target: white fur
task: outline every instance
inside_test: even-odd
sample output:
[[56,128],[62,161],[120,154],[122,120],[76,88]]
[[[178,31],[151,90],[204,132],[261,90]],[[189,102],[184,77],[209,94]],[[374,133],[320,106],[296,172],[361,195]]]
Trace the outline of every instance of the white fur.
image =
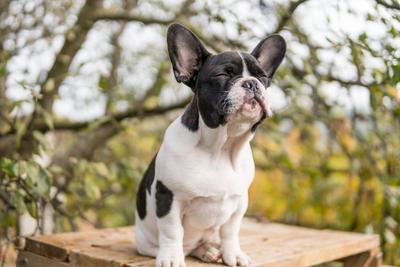
[[[157,266],[170,266],[165,262],[174,261],[183,266],[183,255],[187,255],[197,248],[203,242],[218,242],[218,235],[224,230],[227,237],[238,234],[241,219],[247,207],[247,191],[254,175],[254,164],[249,143],[253,134],[244,132],[237,137],[229,137],[227,133],[228,126],[222,126],[216,129],[208,129],[200,118],[200,129],[194,133],[188,130],[181,122],[180,116],[168,128],[156,160],[155,179],[163,182],[174,193],[174,198],[172,208],[168,215],[160,219],[155,216],[155,181],[152,186],[151,195],[147,195],[147,214],[143,221],[138,219],[136,225],[136,237],[138,250],[142,255],[157,256]],[[235,239],[221,244],[226,251],[233,249],[239,254],[239,244],[234,245],[230,244],[239,241]],[[233,164],[239,160],[241,164]]]
[[[230,103],[227,113],[236,114],[239,109],[243,107],[243,100],[246,94],[246,90],[243,89],[242,84],[245,80],[249,80],[250,79],[256,81],[257,85],[260,90],[264,104],[266,108],[267,116],[270,117],[272,116],[272,112],[267,98],[266,89],[262,83],[257,79],[252,77],[249,72],[246,64],[240,52],[237,52],[242,60],[243,70],[242,77],[235,82],[228,94],[227,100],[228,98]],[[242,115],[247,116],[256,116],[260,114],[251,110],[247,115],[245,111]],[[230,118],[227,119],[230,120]]]
[[[155,166],[155,178],[149,195],[147,191],[147,214],[143,221],[136,215],[136,244],[140,254],[156,257],[156,267],[185,267],[184,256],[190,254],[207,261],[214,261],[221,257],[225,263],[231,266],[247,266],[251,263],[249,257],[241,251],[239,241],[239,231],[242,218],[247,208],[248,190],[254,176],[255,168],[249,141],[254,137],[250,127],[261,118],[261,108],[247,110],[244,101],[245,92],[239,82],[232,88],[229,96],[234,99],[235,109],[230,116],[228,123],[215,129],[208,128],[199,115],[199,130],[192,132],[181,123],[181,117],[177,118],[168,128],[165,133],[164,140],[158,153]],[[173,201],[171,209],[167,215],[161,218],[156,217],[155,184],[158,179],[173,192]]]

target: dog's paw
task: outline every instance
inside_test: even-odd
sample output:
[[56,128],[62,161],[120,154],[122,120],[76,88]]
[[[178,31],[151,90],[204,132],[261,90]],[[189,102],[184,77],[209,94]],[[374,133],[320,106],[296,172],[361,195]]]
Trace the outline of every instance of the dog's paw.
[[217,262],[221,257],[222,256],[220,250],[217,248],[211,245],[208,245],[201,259],[206,262]]
[[186,267],[184,253],[183,255],[183,251],[160,251],[157,256],[156,259],[156,267]]
[[210,244],[206,243],[195,249],[191,254],[191,255],[196,257],[201,260],[205,262],[218,262],[222,255],[218,247],[212,244]]
[[222,254],[222,258],[225,264],[229,266],[235,267],[236,266],[248,267],[251,263],[251,260],[249,256],[248,256],[243,252],[239,249],[235,249],[237,250],[224,250]]

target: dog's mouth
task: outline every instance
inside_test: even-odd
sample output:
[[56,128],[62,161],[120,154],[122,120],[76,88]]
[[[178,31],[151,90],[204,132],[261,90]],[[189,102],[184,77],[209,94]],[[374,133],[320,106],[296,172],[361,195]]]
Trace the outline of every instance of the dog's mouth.
[[250,129],[255,130],[262,121],[268,117],[272,116],[271,110],[269,109],[267,104],[264,98],[261,94],[254,92],[248,92],[245,96],[241,96],[241,101],[240,98],[224,98],[220,103],[220,109],[223,114],[228,115],[228,121],[235,118],[233,115],[239,112],[245,112],[245,116],[249,116],[248,118],[252,120],[256,119],[255,124]]
[[253,98],[251,100],[251,105],[253,105],[253,101],[257,106],[257,104],[260,106],[262,114],[261,113],[261,118],[252,126],[251,130],[253,131],[257,130],[256,129],[261,123],[265,118],[269,117],[273,116],[272,115],[267,108],[265,103],[261,95],[255,93]]
[[246,100],[245,100],[244,104],[247,104],[250,108],[251,110],[255,110],[259,108],[261,109],[262,114],[263,118],[270,116],[270,115],[267,108],[262,96],[259,94],[255,93],[255,94]]
[[264,117],[268,116],[267,115],[267,109],[265,105],[265,103],[262,98],[259,94],[255,94],[253,99],[251,100],[254,101],[261,107],[261,111],[262,111]]
[[257,106],[260,106],[262,110],[262,105],[259,100],[258,100],[254,97],[247,101],[247,104],[250,105],[251,109],[253,110],[257,108]]

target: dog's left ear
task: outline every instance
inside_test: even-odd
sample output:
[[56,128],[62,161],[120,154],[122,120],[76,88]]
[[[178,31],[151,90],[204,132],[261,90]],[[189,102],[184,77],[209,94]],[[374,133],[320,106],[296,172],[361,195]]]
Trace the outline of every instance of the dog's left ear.
[[201,66],[210,54],[196,36],[188,29],[182,25],[176,23],[169,26],[167,36],[168,53],[172,63],[175,77],[178,82],[182,82],[194,90],[194,88],[198,72]]
[[258,61],[263,69],[266,73],[268,78],[272,78],[276,70],[282,61],[284,57],[286,50],[286,43],[283,37],[275,34],[268,37],[261,41],[255,48],[251,53]]

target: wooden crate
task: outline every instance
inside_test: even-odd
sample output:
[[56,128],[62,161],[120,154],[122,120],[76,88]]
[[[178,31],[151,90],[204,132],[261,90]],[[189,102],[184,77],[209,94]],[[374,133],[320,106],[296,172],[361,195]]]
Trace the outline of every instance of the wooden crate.
[[[370,235],[328,230],[318,230],[273,223],[260,223],[250,219],[245,219],[243,223],[240,236],[242,249],[252,258],[252,266],[289,267],[297,267],[310,266],[333,261],[341,260],[346,267],[375,267],[380,265],[379,237],[375,235]],[[65,267],[79,266],[90,267],[141,267],[154,266],[154,259],[138,255],[135,248],[133,226],[120,228],[95,230],[82,232],[65,233],[27,238],[25,248],[18,253],[17,267],[40,267],[44,266]],[[189,257],[185,260],[188,267],[206,266],[210,267],[223,266],[220,264],[206,264]]]

